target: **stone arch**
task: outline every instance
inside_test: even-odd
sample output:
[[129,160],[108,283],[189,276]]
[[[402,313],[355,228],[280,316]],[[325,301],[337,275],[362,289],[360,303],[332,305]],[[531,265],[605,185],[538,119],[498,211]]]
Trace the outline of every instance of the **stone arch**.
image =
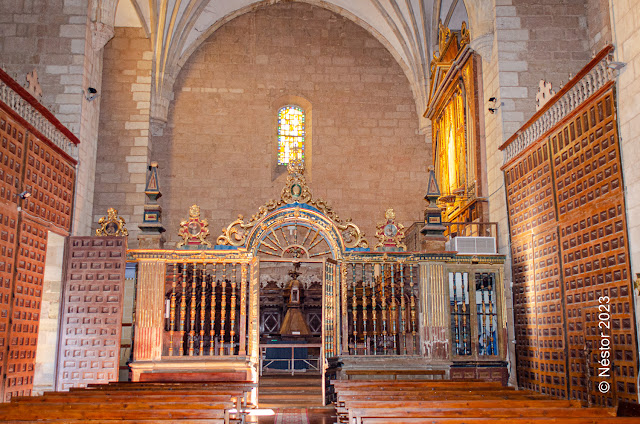
[[[151,119],[158,122],[166,122],[167,114],[170,104],[173,100],[173,86],[180,72],[189,59],[209,37],[224,25],[234,19],[259,8],[280,2],[272,0],[263,0],[236,10],[220,19],[204,31],[180,56],[173,59],[173,63],[167,64],[161,87],[155,87],[151,95]],[[399,65],[408,81],[414,98],[418,118],[422,123],[423,117],[420,108],[423,104],[426,105],[426,92],[422,92],[420,79],[413,75],[412,69],[402,57],[401,53],[378,31],[371,25],[348,10],[324,0],[291,0],[297,2],[305,3],[325,9],[344,17],[365,30],[381,43]]]

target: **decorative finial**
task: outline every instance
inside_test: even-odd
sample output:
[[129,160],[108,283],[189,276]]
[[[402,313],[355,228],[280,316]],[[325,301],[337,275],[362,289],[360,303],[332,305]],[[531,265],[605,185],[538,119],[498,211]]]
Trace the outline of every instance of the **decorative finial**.
[[162,209],[157,200],[161,195],[158,177],[158,163],[154,161],[148,166],[148,171],[145,192],[147,199],[144,206],[143,222],[139,226],[141,231],[138,236],[139,248],[160,249],[164,247],[164,240],[162,233],[166,231],[161,222]]
[[555,91],[552,88],[552,84],[541,79],[539,83],[539,87],[536,96],[536,111],[538,111],[555,95]]
[[26,79],[28,85],[26,88],[28,92],[34,96],[37,100],[41,100],[43,93],[41,87],[39,83],[37,69],[34,69],[32,72],[27,74]]

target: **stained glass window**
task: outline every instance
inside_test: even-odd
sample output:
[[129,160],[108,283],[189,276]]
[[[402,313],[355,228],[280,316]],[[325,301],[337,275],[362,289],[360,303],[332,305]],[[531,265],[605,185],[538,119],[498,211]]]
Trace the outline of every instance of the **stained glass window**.
[[305,113],[303,109],[297,106],[289,105],[280,109],[278,113],[278,165],[287,165],[290,161],[297,160],[304,161],[305,133]]

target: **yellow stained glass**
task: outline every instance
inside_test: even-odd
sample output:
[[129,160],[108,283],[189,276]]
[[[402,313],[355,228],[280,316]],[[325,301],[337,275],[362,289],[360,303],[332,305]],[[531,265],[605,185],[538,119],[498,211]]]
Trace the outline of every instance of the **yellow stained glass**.
[[285,165],[294,160],[304,160],[305,130],[305,114],[303,109],[297,106],[289,105],[280,109],[278,115],[278,165]]

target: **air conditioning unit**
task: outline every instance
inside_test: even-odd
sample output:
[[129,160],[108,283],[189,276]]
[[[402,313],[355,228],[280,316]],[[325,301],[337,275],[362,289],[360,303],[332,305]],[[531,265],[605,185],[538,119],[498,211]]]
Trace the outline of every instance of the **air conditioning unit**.
[[494,237],[462,237],[458,236],[453,238],[446,242],[445,249],[448,251],[455,251],[461,254],[496,254],[496,241]]

